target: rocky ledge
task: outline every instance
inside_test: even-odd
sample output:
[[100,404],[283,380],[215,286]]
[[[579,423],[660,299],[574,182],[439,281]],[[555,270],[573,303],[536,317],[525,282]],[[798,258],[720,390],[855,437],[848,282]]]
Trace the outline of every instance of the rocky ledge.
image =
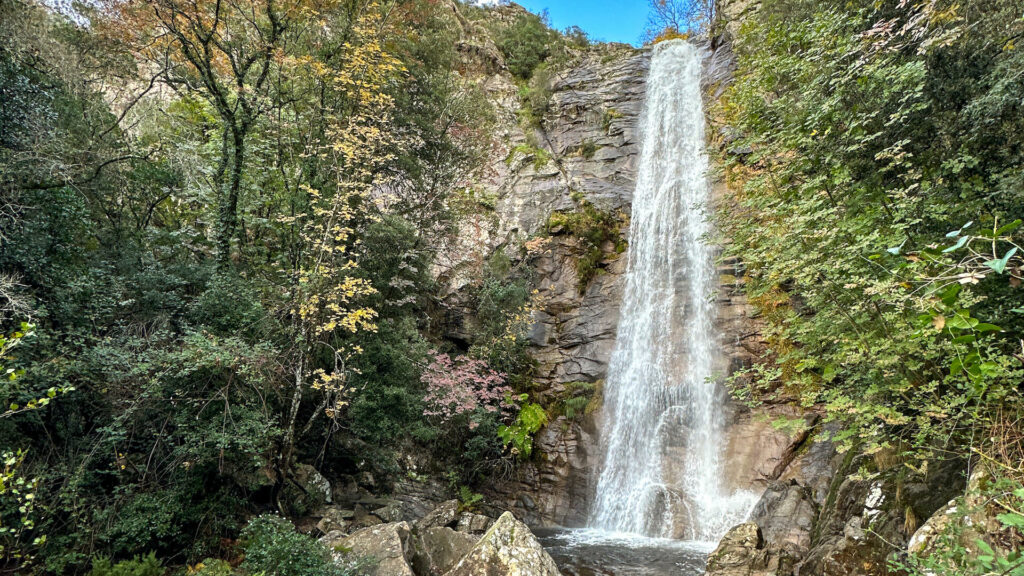
[[370,576],[561,576],[556,566],[527,526],[506,511],[495,521],[487,519],[491,526],[481,535],[476,533],[471,524],[463,521],[455,501],[444,503],[423,517],[411,523],[402,521],[373,525],[347,533],[343,530],[331,531],[320,540],[336,553],[339,561],[348,563],[356,560],[368,566]]

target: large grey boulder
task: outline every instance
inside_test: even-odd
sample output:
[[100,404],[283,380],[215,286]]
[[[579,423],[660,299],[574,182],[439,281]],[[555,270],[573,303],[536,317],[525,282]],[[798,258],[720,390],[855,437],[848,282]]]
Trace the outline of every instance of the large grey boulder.
[[416,576],[411,567],[414,551],[410,526],[404,522],[398,522],[373,526],[359,530],[346,537],[339,532],[332,532],[320,540],[334,552],[349,558],[358,558],[373,559],[374,565],[369,572],[369,576]]
[[415,522],[416,529],[421,531],[429,528],[450,526],[455,524],[458,518],[459,506],[458,500],[453,499],[441,503],[431,511]]
[[562,576],[552,559],[526,525],[519,521],[509,512],[504,512],[474,547],[445,576]]
[[413,565],[418,576],[441,576],[447,572],[473,548],[480,537],[456,531],[446,527],[430,527],[420,531],[414,542],[415,546]]
[[478,535],[482,534],[488,530],[494,523],[493,519],[487,516],[470,512],[464,512],[459,518],[457,523],[456,530],[464,533]]
[[751,514],[751,520],[759,526],[766,541],[772,545],[781,548],[785,547],[793,554],[803,556],[810,548],[814,524],[818,512],[810,489],[793,480],[787,482],[772,482],[767,488]]
[[709,557],[705,576],[793,576],[795,560],[785,548],[768,546],[758,525],[751,521],[732,528],[721,541],[715,551]]
[[281,496],[282,502],[290,514],[297,516],[301,516],[309,514],[332,502],[332,489],[330,483],[313,467],[307,464],[300,464],[295,467],[292,475],[284,485]]

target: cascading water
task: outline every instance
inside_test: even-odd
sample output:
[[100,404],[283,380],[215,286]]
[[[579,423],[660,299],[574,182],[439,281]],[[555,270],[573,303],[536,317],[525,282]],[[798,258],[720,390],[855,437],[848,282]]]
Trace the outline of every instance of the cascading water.
[[[703,210],[711,191],[705,175],[709,164],[704,147],[704,120],[700,88],[701,58],[696,48],[682,40],[659,43],[654,49],[647,86],[642,130],[643,140],[630,227],[629,260],[617,338],[605,387],[605,459],[591,516],[591,527],[608,531],[710,542],[719,539],[731,526],[743,522],[758,496],[748,491],[729,492],[724,486],[721,456],[724,446],[722,416],[725,407],[720,388],[712,378],[716,363],[715,307],[711,297],[715,282],[714,254],[703,238],[710,230]],[[681,445],[684,459],[668,467],[673,447]]]

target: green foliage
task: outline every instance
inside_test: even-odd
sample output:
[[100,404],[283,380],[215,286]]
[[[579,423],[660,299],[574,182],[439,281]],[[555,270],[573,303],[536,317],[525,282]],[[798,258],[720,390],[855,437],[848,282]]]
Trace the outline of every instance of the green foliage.
[[239,277],[218,275],[212,278],[205,291],[197,297],[190,307],[189,318],[198,325],[202,325],[215,334],[226,336],[245,334],[257,334],[262,327],[261,323],[266,321],[266,314],[252,286],[247,284]]
[[612,122],[623,117],[622,113],[612,107],[604,110],[601,121],[602,129],[605,134],[609,134]]
[[190,569],[187,573],[188,576],[233,576],[235,573],[230,563],[224,560],[212,558],[207,558]]
[[512,453],[516,458],[527,459],[531,456],[533,447],[533,437],[548,421],[547,413],[540,404],[526,402],[529,396],[523,395],[519,400],[523,402],[515,419],[511,425],[499,427],[498,434],[506,446],[512,445]]
[[593,401],[598,397],[598,384],[589,382],[571,382],[566,384],[565,397],[560,400],[556,408],[562,414],[570,420],[582,419],[584,415],[589,414],[598,407]]
[[[1024,575],[1024,556],[1022,552],[1024,520],[1024,488],[1019,482],[1004,476],[988,478],[986,474],[983,481],[972,485],[967,494],[956,499],[954,508],[944,510],[945,520],[926,548],[926,554],[897,556],[891,563],[892,567],[913,576],[946,575],[981,576],[995,574],[1018,576]],[[985,527],[982,531],[977,530],[978,525]]]
[[600,146],[591,140],[586,140],[578,147],[578,154],[584,158],[588,160],[593,158],[596,153],[600,148]]
[[592,42],[588,34],[581,28],[577,26],[570,26],[564,30],[562,35],[567,43],[569,45],[577,49],[586,49],[590,47]]
[[93,560],[92,567],[87,576],[162,576],[165,572],[155,553],[151,552],[145,556],[136,556],[132,559],[120,561],[115,564],[108,558],[97,558]]
[[[533,137],[533,131],[542,128],[544,115],[549,111],[552,96],[551,87],[552,73],[547,65],[539,65],[527,81],[519,82],[519,95],[521,107],[517,112],[521,125],[529,138]],[[534,148],[541,148],[538,142],[527,142]]]
[[36,497],[39,490],[39,479],[27,478],[19,470],[24,462],[25,454],[22,450],[17,452],[3,452],[0,456],[3,466],[0,470],[0,557],[7,563],[14,566],[24,566],[30,563],[33,556],[32,552],[45,543],[45,535],[34,536],[30,545],[25,541],[35,527]]
[[299,533],[289,521],[274,515],[263,515],[255,518],[245,527],[240,536],[245,558],[241,566],[247,574],[264,574],[268,576],[353,576],[362,570],[358,563],[336,563],[333,558],[332,551],[311,536]]
[[[1024,62],[1012,41],[1024,31],[1024,22],[1012,2],[992,1],[982,13],[948,1],[921,3],[857,1],[834,6],[799,0],[773,0],[743,26],[737,42],[738,73],[719,111],[740,139],[722,146],[726,177],[738,195],[719,215],[726,252],[747,263],[745,290],[765,322],[769,353],[746,373],[734,375],[734,395],[752,403],[786,397],[825,408],[827,419],[844,425],[830,438],[843,450],[891,455],[905,464],[906,478],[924,476],[929,468],[970,454],[1019,475],[1022,401],[1020,348],[1024,332],[1020,308],[1023,259],[1018,219],[1024,212],[1020,171],[1023,120],[1019,101],[1006,92],[1008,73],[1019,89]],[[935,559],[907,559],[904,567],[923,574],[979,574],[1020,572],[1020,559],[991,541],[992,554],[964,533],[944,540]],[[1014,511],[1004,510],[1000,521],[1009,521],[1000,537],[1014,542]],[[1005,493],[1000,500],[1020,510]]]
[[[324,27],[285,26],[289,42],[275,46],[265,83],[247,74],[247,90],[228,96],[243,122],[191,79],[176,75],[191,65],[178,59],[172,67],[178,90],[165,91],[168,75],[153,80],[145,73],[149,43],[131,44],[131,35],[162,32],[146,2],[124,2],[125,10],[96,11],[89,26],[73,24],[34,0],[0,1],[0,94],[0,331],[19,332],[9,323],[30,317],[37,326],[31,347],[6,338],[0,389],[0,444],[18,463],[5,469],[6,493],[0,496],[4,529],[2,564],[35,555],[35,571],[85,574],[94,555],[122,558],[149,551],[182,564],[223,552],[220,539],[233,537],[253,511],[267,509],[295,461],[321,459],[339,473],[394,471],[396,448],[449,445],[423,416],[419,375],[434,298],[431,245],[449,233],[459,213],[448,205],[449,192],[473,180],[491,149],[493,111],[483,91],[458,73],[458,21],[444,6],[423,0],[405,1],[384,26],[366,26],[380,7],[338,2],[318,13]],[[345,302],[320,302],[317,310],[373,308],[378,328],[355,334],[341,326],[314,335],[300,326],[300,306],[314,304],[301,270],[324,270],[319,297],[341,294]],[[219,32],[234,39],[217,50],[242,50],[265,21],[251,22],[225,12]],[[354,60],[369,64],[347,79],[373,89],[369,103],[353,95],[342,75]],[[493,417],[476,453],[481,458],[501,452]],[[310,267],[310,245],[327,237],[332,254]],[[402,135],[385,143],[341,141],[358,134]],[[343,389],[316,388],[328,371],[346,384]],[[372,199],[348,192],[373,185],[389,192]],[[29,493],[36,504],[31,518],[17,513]],[[356,281],[369,283],[375,290],[353,290]]]
[[522,260],[514,262],[503,250],[498,250],[485,262],[483,282],[475,289],[477,319],[480,324],[476,340],[470,350],[471,355],[486,360],[492,369],[506,375],[508,382],[516,392],[526,389],[532,381],[534,362],[529,354],[526,333],[531,322],[530,315],[533,295],[530,289],[530,270]]
[[510,165],[519,154],[528,159],[532,158],[534,170],[539,171],[550,162],[551,158],[550,153],[546,150],[542,148],[533,146],[527,143],[515,146],[509,153],[506,159],[506,164]]
[[603,273],[603,267],[606,261],[625,252],[627,245],[620,231],[621,223],[624,217],[598,208],[585,199],[578,198],[579,209],[571,212],[556,211],[551,214],[547,223],[547,230],[553,234],[569,234],[578,240],[580,253],[575,260],[579,293],[583,293],[597,275]]
[[531,13],[521,13],[516,16],[512,23],[500,30],[496,38],[496,43],[505,58],[506,66],[513,75],[524,80],[529,79],[540,64],[546,60],[551,53],[551,45],[557,37],[557,33],[551,30],[542,17]]
[[459,487],[458,493],[459,505],[459,509],[465,511],[473,511],[483,500],[483,495],[474,492],[467,486],[464,485]]

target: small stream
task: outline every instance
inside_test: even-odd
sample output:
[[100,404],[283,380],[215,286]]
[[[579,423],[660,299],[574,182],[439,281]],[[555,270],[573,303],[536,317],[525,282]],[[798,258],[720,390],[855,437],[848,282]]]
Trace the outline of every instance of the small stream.
[[608,532],[591,529],[534,529],[536,534],[545,548],[555,561],[564,576],[699,576],[704,574],[707,555],[714,549],[714,543],[685,541],[644,537],[633,534]]

